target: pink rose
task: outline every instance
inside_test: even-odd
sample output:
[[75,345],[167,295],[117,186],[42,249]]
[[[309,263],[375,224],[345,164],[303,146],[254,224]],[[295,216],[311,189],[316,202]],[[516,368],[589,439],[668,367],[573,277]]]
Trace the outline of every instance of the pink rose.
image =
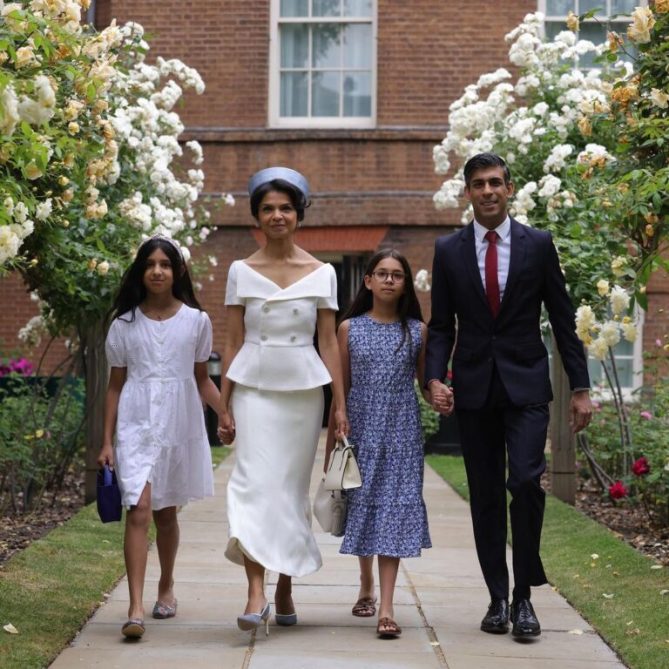
[[611,499],[615,500],[623,498],[628,495],[628,490],[620,480],[619,480],[612,484],[609,488],[609,495]]
[[651,412],[647,411],[643,411],[639,413],[641,417],[647,420],[651,420],[652,418],[653,417]]
[[637,476],[642,476],[650,472],[650,468],[646,457],[641,457],[632,464],[632,472]]

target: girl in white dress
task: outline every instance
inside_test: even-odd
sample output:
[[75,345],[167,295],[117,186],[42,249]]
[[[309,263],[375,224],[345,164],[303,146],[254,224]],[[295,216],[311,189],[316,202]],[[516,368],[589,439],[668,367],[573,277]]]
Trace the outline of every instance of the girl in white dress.
[[[226,293],[227,338],[223,363],[224,378],[221,391],[220,434],[225,444],[236,438],[236,459],[227,490],[229,535],[226,557],[245,567],[248,583],[248,598],[244,614],[238,617],[238,627],[247,631],[265,623],[266,632],[271,609],[264,592],[265,569],[280,573],[275,594],[276,624],[293,625],[298,621],[291,594],[292,577],[302,577],[321,567],[321,557],[311,530],[309,484],[323,416],[323,385],[332,382],[335,425],[338,435],[348,431],[339,354],[335,331],[336,277],[332,266],[321,262],[294,244],[293,236],[308,203],[308,186],[305,178],[294,170],[275,166],[261,171],[250,179],[251,211],[266,239],[266,245],[246,259],[234,262],[230,268]],[[312,338],[317,330],[320,358],[314,347]]]
[[173,590],[173,571],[179,540],[177,507],[213,493],[212,461],[204,421],[201,398],[216,410],[221,396],[207,373],[206,364],[211,352],[212,332],[210,320],[195,298],[190,277],[178,244],[171,239],[158,235],[145,240],[124,276],[111,313],[113,318],[106,340],[106,355],[111,368],[105,403],[103,443],[97,463],[115,467],[126,515],[124,550],[130,597],[127,622],[122,626],[122,635],[133,638],[142,637],[144,630],[143,590],[148,548],[148,530],[152,514],[157,530],[156,540],[161,568],[157,599],[152,612],[154,618],[170,618],[176,614],[177,602]]

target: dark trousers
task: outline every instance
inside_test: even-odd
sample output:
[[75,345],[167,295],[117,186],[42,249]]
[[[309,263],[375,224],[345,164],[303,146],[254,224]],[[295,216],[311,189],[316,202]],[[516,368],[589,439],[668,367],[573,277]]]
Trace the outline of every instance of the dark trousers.
[[[540,478],[546,467],[544,452],[549,418],[548,404],[515,407],[511,404],[496,371],[485,407],[479,410],[457,410],[458,425],[468,480],[473,527],[478,558],[491,598],[509,598],[509,576],[506,561],[507,519],[506,489],[512,494],[510,513],[513,548],[514,598],[530,597],[530,586],[538,586],[547,582],[540,556],[540,540],[545,502],[545,495],[540,484]],[[508,456],[508,479],[505,473]]]

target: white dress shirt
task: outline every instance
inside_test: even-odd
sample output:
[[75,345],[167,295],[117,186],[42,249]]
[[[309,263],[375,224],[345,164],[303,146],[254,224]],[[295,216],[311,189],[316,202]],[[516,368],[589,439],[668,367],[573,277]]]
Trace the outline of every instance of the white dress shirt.
[[[511,225],[509,216],[507,216],[503,222],[493,230],[500,236],[496,243],[497,249],[498,280],[500,295],[500,303],[503,298],[509,270],[511,242]],[[474,228],[476,253],[481,279],[485,290],[486,287],[485,276],[485,257],[489,243],[484,237],[489,230],[474,220]]]

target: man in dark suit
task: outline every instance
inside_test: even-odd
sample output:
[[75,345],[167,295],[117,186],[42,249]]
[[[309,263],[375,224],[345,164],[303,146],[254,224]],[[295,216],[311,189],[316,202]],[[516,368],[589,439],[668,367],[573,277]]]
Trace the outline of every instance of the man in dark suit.
[[[540,329],[541,308],[544,303],[571,387],[570,422],[574,433],[586,427],[592,414],[586,356],[575,332],[575,316],[550,233],[522,225],[507,215],[507,200],[515,192],[506,163],[496,154],[484,153],[472,157],[464,167],[465,193],[473,207],[475,220],[461,230],[436,240],[432,279],[432,306],[426,357],[426,377],[434,408],[447,414],[454,399],[469,486],[472,518],[478,559],[492,600],[480,628],[487,633],[507,633],[510,617],[514,637],[538,637],[541,628],[530,601],[530,587],[547,583],[539,552],[545,497],[539,480],[546,467],[544,454],[549,418],[548,402],[552,399],[548,359]],[[511,494],[510,514],[513,543],[513,602],[508,608],[509,578],[506,562],[507,515],[506,488]],[[453,397],[443,384],[452,352]],[[508,455],[508,477],[504,481]]]

